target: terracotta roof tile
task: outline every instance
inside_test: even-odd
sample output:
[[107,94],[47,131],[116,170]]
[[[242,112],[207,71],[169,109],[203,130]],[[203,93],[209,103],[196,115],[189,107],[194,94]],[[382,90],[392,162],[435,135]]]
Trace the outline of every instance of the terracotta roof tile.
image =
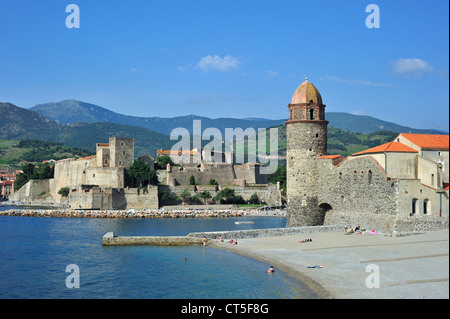
[[399,135],[404,137],[416,145],[422,148],[449,150],[449,135],[441,135],[421,134],[403,133]]
[[399,142],[388,142],[390,143],[383,144],[363,151],[352,154],[355,155],[359,155],[375,153],[392,152],[401,152],[414,153],[418,153],[417,151]]

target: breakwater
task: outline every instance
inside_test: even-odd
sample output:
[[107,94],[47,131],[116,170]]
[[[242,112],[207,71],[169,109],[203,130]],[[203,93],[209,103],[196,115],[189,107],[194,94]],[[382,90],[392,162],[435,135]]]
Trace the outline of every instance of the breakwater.
[[88,218],[199,218],[222,217],[239,217],[251,214],[251,211],[237,210],[201,210],[197,209],[183,210],[120,210],[81,210],[59,209],[12,209],[10,210],[0,211],[0,216],[12,216],[35,217],[65,217]]
[[330,232],[342,232],[344,225],[331,225],[329,226],[311,226],[297,227],[281,228],[259,229],[228,231],[198,232],[190,233],[186,236],[115,236],[113,232],[109,232],[104,235],[102,239],[102,245],[107,246],[138,245],[169,246],[176,246],[199,245],[203,244],[203,238],[205,238],[207,244],[217,242],[216,239],[221,238],[225,241],[231,238],[239,239],[267,237],[276,236],[308,234]]
[[179,236],[114,236],[114,232],[108,232],[103,236],[102,243],[103,246],[113,246],[136,245],[141,245],[164,246],[179,246],[198,245],[202,245],[202,238],[195,237]]

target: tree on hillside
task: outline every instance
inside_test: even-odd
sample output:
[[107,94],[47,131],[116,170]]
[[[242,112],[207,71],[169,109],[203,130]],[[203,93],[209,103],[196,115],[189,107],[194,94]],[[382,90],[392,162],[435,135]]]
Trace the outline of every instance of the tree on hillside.
[[143,162],[139,159],[136,159],[133,163],[129,168],[125,170],[126,177],[131,180],[130,183],[132,187],[140,186],[157,185],[158,181],[155,171],[148,165]]
[[183,205],[189,200],[191,196],[189,191],[188,189],[184,189],[180,195],[179,196],[182,200]]
[[156,160],[155,165],[157,169],[166,169],[168,162],[172,167],[174,164],[170,156],[168,155],[161,155],[156,158]]
[[236,195],[234,189],[226,188],[225,188],[220,191],[217,194],[213,199],[215,202],[219,202],[222,204],[241,204],[245,203],[241,195]]
[[211,197],[211,195],[209,191],[201,191],[199,195],[197,196],[203,199],[206,206],[207,202],[207,199],[210,199]]
[[54,165],[50,163],[36,164],[29,163],[22,166],[22,172],[18,175],[14,183],[14,187],[17,191],[30,180],[49,179],[54,178]]

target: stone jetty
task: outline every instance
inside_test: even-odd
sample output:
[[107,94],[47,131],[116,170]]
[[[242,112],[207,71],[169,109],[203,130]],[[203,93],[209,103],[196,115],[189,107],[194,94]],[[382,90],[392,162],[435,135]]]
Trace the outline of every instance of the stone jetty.
[[203,210],[199,209],[179,210],[136,210],[132,209],[128,210],[84,210],[62,209],[12,209],[10,210],[0,211],[0,216],[12,216],[35,217],[64,217],[87,218],[201,218],[224,217],[239,217],[250,214],[243,210]]

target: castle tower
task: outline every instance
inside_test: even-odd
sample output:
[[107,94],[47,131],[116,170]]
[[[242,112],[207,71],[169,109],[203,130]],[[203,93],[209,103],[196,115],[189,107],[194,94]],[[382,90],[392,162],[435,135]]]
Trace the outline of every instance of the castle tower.
[[317,183],[318,175],[318,157],[326,155],[327,151],[327,129],[328,121],[325,120],[325,106],[322,101],[321,95],[315,86],[306,79],[296,90],[289,105],[289,120],[285,122],[286,126],[287,148],[287,197],[288,201],[287,218],[287,227],[322,225],[324,220],[324,214],[318,203],[318,187]]
[[125,138],[113,137],[109,139],[110,164],[109,167],[122,167],[129,168],[132,164],[134,160],[134,138]]

